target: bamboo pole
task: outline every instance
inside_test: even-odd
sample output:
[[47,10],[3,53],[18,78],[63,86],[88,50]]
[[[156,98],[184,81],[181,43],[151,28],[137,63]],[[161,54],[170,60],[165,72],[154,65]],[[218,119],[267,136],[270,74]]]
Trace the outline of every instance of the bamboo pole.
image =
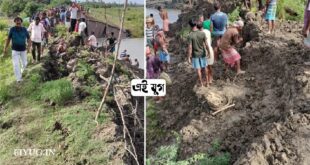
[[117,56],[119,53],[120,46],[122,33],[123,29],[124,20],[125,14],[127,8],[128,0],[125,0],[124,5],[122,16],[122,18],[120,24],[120,29],[117,42],[118,45],[117,50],[115,55],[114,53],[114,60],[113,67],[112,69],[110,78],[107,86],[104,92],[104,95],[101,102],[96,114],[95,121],[97,124],[98,125],[99,125],[98,120],[97,120],[100,114],[105,101],[107,95],[111,84],[112,82],[113,76],[115,71],[115,67],[117,58]]

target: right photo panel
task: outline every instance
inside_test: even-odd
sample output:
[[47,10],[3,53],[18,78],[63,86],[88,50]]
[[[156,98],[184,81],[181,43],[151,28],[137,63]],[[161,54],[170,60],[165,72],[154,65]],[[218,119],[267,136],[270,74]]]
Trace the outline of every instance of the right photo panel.
[[294,164],[298,165],[309,164],[310,151],[310,114],[310,34],[310,0],[174,0],[170,1],[146,0],[145,36],[146,40],[146,79],[164,79],[166,83],[166,95],[162,97],[146,97],[146,165],[228,165],[232,164],[263,165],[274,164],[285,165]]

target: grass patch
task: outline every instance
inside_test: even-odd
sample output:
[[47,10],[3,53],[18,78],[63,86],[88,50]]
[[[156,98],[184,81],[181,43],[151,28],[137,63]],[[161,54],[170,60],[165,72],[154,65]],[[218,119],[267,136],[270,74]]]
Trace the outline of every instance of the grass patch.
[[92,69],[90,64],[86,63],[85,61],[79,60],[78,62],[76,75],[80,78],[82,79],[86,79],[90,76],[94,74],[94,73],[93,69]]
[[175,132],[174,131],[175,138],[176,136],[176,140],[173,144],[165,146],[161,146],[158,150],[155,156],[151,156],[146,160],[146,164],[149,165],[160,165],[164,164],[171,165],[191,165],[195,164],[204,165],[229,165],[230,161],[230,154],[226,152],[224,153],[219,152],[219,148],[220,144],[218,141],[213,143],[211,150],[214,153],[212,154],[217,153],[217,154],[213,156],[209,156],[208,154],[200,153],[196,154],[189,158],[185,160],[178,160],[178,153],[181,143],[181,139],[180,135]]
[[[142,7],[128,7],[125,18],[124,27],[126,29],[128,29],[131,33],[133,38],[142,38],[144,35],[144,8]],[[120,22],[120,18],[122,13],[122,7],[117,7],[115,6],[110,8],[106,8],[106,10],[107,16],[106,14],[107,19],[105,19],[105,8],[90,8],[90,15],[99,20],[117,26],[119,26]]]
[[154,139],[160,138],[166,135],[166,133],[164,129],[158,128],[159,124],[158,117],[157,115],[158,109],[157,109],[153,99],[151,98],[150,98],[148,99],[147,100],[146,116],[147,120],[147,145],[151,145],[152,142],[156,140]]
[[58,80],[46,82],[42,87],[40,91],[40,99],[44,100],[48,100],[54,102],[59,105],[62,105],[67,101],[73,98],[74,92],[72,85],[70,81],[63,78]]
[[[0,116],[0,124],[5,123],[12,123],[10,127],[5,130],[0,129],[0,164],[9,164],[14,161],[18,164],[51,164],[52,161],[55,164],[77,164],[85,159],[88,163],[96,165],[109,163],[108,152],[108,146],[105,141],[95,138],[94,134],[96,130],[96,124],[94,121],[94,112],[87,110],[85,104],[77,104],[73,106],[58,108],[54,110],[45,106],[39,102],[33,102],[24,97],[18,104],[10,102],[4,114]],[[29,148],[52,149],[56,149],[56,155],[47,157],[24,157],[20,159],[12,155],[15,148]],[[100,119],[102,124],[108,124],[109,120],[110,120],[107,115],[102,115]],[[56,130],[55,129],[55,122],[57,121],[61,124],[61,128]]]
[[[277,10],[277,16],[279,19],[292,20],[299,21],[303,20],[305,5],[304,5],[306,1],[304,0],[280,0],[278,1]],[[289,8],[297,12],[298,16],[292,16],[285,12],[285,8]]]

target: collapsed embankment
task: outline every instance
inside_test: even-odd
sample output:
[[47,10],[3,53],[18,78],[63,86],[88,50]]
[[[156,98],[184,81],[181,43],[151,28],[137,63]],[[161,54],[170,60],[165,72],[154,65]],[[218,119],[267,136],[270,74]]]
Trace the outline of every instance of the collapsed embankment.
[[[220,143],[220,151],[230,153],[231,157],[230,164],[307,164],[309,157],[308,135],[310,134],[310,64],[310,50],[305,48],[302,44],[302,37],[300,33],[302,25],[296,22],[284,22],[278,25],[279,29],[274,36],[268,36],[260,29],[266,29],[259,20],[259,15],[253,15],[253,21],[247,21],[244,29],[243,36],[246,42],[240,45],[238,49],[242,57],[241,66],[247,73],[237,77],[232,70],[225,74],[223,63],[221,59],[213,66],[215,80],[210,88],[194,88],[197,81],[196,73],[186,61],[186,48],[178,46],[187,44],[179,37],[172,38],[170,45],[170,51],[172,51],[173,62],[172,66],[173,70],[170,75],[173,81],[173,85],[167,89],[167,96],[164,103],[160,104],[156,114],[158,121],[158,127],[168,134],[172,131],[178,132],[181,136],[182,141],[178,156],[180,161],[199,153],[209,153],[213,142],[217,139]],[[235,106],[223,112],[213,116],[204,95],[208,91],[220,91],[232,99]],[[148,145],[148,155],[154,154],[160,146],[168,144],[173,140],[173,135],[169,138],[154,138]],[[171,34],[179,31],[186,26],[189,19],[197,15],[196,11],[182,14],[177,23],[172,26]],[[197,11],[204,8],[199,6]]]
[[[79,165],[94,164],[137,164],[133,156],[129,154],[128,150],[134,152],[138,160],[142,165],[143,159],[144,138],[143,119],[144,98],[139,97],[132,97],[130,93],[130,79],[143,77],[143,70],[132,67],[120,61],[116,61],[116,68],[111,87],[107,96],[97,125],[94,119],[105,89],[108,83],[114,59],[111,54],[104,56],[98,52],[91,52],[85,47],[78,45],[75,34],[64,34],[60,37],[51,38],[49,46],[40,63],[28,65],[23,75],[24,81],[20,83],[13,82],[1,88],[0,94],[2,98],[0,105],[0,127],[1,155],[0,164],[75,164]],[[48,156],[28,156],[14,155],[17,148],[24,149],[50,149],[54,151],[54,155]],[[67,46],[66,52],[59,54],[55,53],[60,39],[64,39]],[[124,135],[125,125],[128,130]],[[13,72],[9,75],[13,77]]]
[[[135,153],[140,163],[143,162],[143,143],[144,139],[143,118],[144,99],[141,97],[133,97],[130,93],[130,83],[131,79],[143,77],[143,70],[121,61],[116,61],[116,69],[112,81],[112,86],[106,100],[104,111],[108,111],[112,114],[115,125],[108,128],[109,132],[102,131],[100,136],[110,136],[112,135],[114,140],[122,142],[124,146],[116,150],[124,150],[121,157],[126,164],[136,164],[136,163],[132,156],[125,150],[127,149]],[[104,56],[100,51],[91,52],[85,47],[79,45],[78,40],[75,36],[69,35],[67,38],[68,47],[66,52],[61,54],[56,53],[57,46],[60,42],[60,38],[55,38],[52,42],[52,44],[49,49],[49,57],[43,62],[43,79],[47,81],[67,77],[71,80],[75,93],[76,99],[80,101],[91,95],[92,90],[97,90],[102,91],[100,96],[103,97],[103,92],[107,86],[113,65],[113,57],[110,53]],[[127,128],[131,137],[125,135],[123,125],[126,125]],[[133,141],[133,146],[129,143]],[[120,156],[118,152],[114,154]],[[103,135],[106,133],[111,135]],[[124,111],[121,114],[120,111]]]

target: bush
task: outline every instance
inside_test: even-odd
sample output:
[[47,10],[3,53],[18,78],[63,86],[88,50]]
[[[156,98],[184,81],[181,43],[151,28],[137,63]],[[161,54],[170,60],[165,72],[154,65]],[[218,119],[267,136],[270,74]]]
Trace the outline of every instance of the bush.
[[38,11],[38,9],[42,7],[43,6],[38,3],[30,1],[30,2],[27,3],[23,11],[26,15],[28,17],[30,17]]
[[232,12],[228,14],[229,22],[231,23],[237,20],[238,20],[238,19],[240,16],[240,8],[238,7],[236,8],[234,8],[236,9]]
[[79,61],[77,67],[77,71],[76,73],[78,77],[82,79],[86,79],[90,76],[94,74],[94,73],[90,65],[91,64],[89,64],[84,61]]
[[[305,5],[304,5],[306,1],[304,0],[279,0],[277,6],[277,16],[279,19],[294,20],[299,21],[303,19],[303,17]],[[285,8],[289,8],[296,12],[299,15],[297,16],[292,16],[286,13]]]
[[62,24],[60,24],[56,26],[56,32],[58,36],[65,36],[66,35],[68,30],[66,26]]
[[72,3],[71,0],[51,0],[50,5],[48,6],[52,7],[56,7],[60,6],[69,5]]
[[42,88],[40,92],[40,99],[47,100],[54,102],[59,105],[61,105],[65,103],[67,101],[73,98],[73,94],[74,94],[73,88],[71,82],[65,79],[58,79],[60,80],[51,81],[44,84],[43,84]]
[[23,11],[26,5],[25,1],[23,0],[3,0],[1,4],[1,12],[2,12],[8,16],[12,16],[16,15],[22,11]]
[[0,87],[0,103],[5,102],[9,97],[9,90],[8,89],[10,88],[6,87],[8,86],[2,85]]
[[190,165],[194,164],[205,165],[229,165],[230,159],[230,154],[228,153],[220,153],[219,151],[219,147],[220,145],[218,141],[214,142],[211,149],[213,154],[217,152],[216,156],[211,157],[206,154],[202,154],[200,153],[196,154],[190,158],[180,161],[177,160],[178,155],[178,151],[180,147],[181,143],[181,140],[179,134],[175,133],[174,133],[176,137],[176,143],[175,143],[171,145],[165,146],[160,147],[155,156],[156,157],[151,157],[146,160],[146,164],[149,165],[160,165],[164,164],[171,165]]
[[0,31],[4,31],[8,29],[9,28],[8,23],[9,25],[9,21],[4,19],[0,19]]
[[28,21],[23,21],[23,26],[26,28],[28,28],[30,24],[30,22]]
[[[0,49],[0,55],[2,55],[4,50],[4,46],[6,42],[6,40],[8,36],[8,32],[6,31],[0,31],[0,46],[1,44]],[[11,50],[8,50],[8,54],[10,51]],[[1,22],[0,25],[1,27]]]

